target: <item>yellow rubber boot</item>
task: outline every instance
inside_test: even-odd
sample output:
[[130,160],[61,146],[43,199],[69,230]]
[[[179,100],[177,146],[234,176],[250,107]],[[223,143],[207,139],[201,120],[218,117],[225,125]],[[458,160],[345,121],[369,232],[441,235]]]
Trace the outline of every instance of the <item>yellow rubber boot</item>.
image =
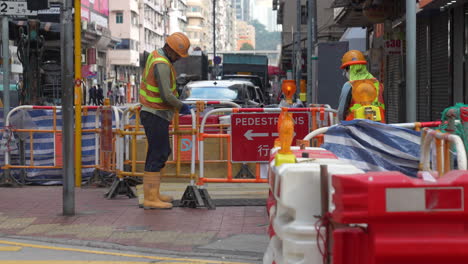
[[[138,204],[140,208],[143,208],[144,196],[144,191],[143,184],[139,184],[141,185],[136,185],[136,189],[138,200]],[[173,197],[168,195],[160,194],[160,199],[161,201],[170,203],[173,201]]]
[[160,195],[160,180],[161,176],[159,172],[145,172],[143,181],[144,197],[143,205],[144,209],[172,209],[172,204],[167,202],[162,201]]

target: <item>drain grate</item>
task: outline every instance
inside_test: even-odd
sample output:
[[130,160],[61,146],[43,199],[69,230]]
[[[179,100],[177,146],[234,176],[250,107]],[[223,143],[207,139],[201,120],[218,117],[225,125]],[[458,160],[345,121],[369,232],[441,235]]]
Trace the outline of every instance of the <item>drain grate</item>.
[[[213,201],[216,207],[240,206],[266,206],[266,199],[215,199],[211,200]],[[177,200],[173,201],[173,206],[176,207],[180,207],[180,200]]]

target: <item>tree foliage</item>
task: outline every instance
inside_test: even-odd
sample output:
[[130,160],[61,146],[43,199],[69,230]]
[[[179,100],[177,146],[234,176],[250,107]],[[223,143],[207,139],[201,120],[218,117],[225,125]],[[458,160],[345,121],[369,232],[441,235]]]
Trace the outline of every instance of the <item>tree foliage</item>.
[[281,33],[279,32],[272,32],[268,31],[264,25],[257,20],[254,20],[250,23],[255,27],[256,35],[255,37],[256,41],[256,45],[255,49],[258,50],[276,50],[278,45],[281,43]]
[[243,43],[241,47],[240,46],[240,50],[254,50],[254,48],[251,44],[247,43]]

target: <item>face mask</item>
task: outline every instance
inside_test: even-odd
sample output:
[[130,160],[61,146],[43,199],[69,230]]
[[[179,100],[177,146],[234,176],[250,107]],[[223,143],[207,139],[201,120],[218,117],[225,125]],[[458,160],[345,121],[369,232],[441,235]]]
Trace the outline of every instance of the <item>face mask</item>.
[[349,80],[350,79],[349,72],[349,71],[344,70],[343,72],[343,76]]

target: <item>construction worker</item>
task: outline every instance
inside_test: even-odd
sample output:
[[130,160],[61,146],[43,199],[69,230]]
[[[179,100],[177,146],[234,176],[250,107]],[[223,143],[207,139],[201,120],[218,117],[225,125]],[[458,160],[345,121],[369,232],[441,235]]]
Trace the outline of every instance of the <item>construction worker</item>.
[[353,82],[359,80],[369,79],[373,82],[378,95],[372,103],[372,105],[380,108],[382,117],[381,122],[385,122],[385,106],[383,96],[383,86],[367,69],[365,56],[359,50],[350,50],[343,55],[342,60],[342,64],[340,68],[344,70],[344,74],[349,81],[348,81],[343,85],[339,100],[338,113],[339,120],[351,120],[355,118],[352,113],[356,103],[352,97]]
[[190,107],[178,100],[178,94],[176,88],[176,73],[172,64],[182,57],[187,57],[190,44],[189,39],[183,33],[177,32],[167,37],[164,47],[153,51],[147,59],[140,87],[139,98],[142,105],[141,112],[141,122],[144,127],[145,132],[148,142],[148,149],[145,164],[145,169],[143,181],[144,197],[143,207],[146,209],[168,209],[172,208],[172,197],[166,195],[160,194],[160,182],[161,176],[160,171],[165,165],[171,152],[169,137],[169,125],[176,110],[183,114],[190,114]]

